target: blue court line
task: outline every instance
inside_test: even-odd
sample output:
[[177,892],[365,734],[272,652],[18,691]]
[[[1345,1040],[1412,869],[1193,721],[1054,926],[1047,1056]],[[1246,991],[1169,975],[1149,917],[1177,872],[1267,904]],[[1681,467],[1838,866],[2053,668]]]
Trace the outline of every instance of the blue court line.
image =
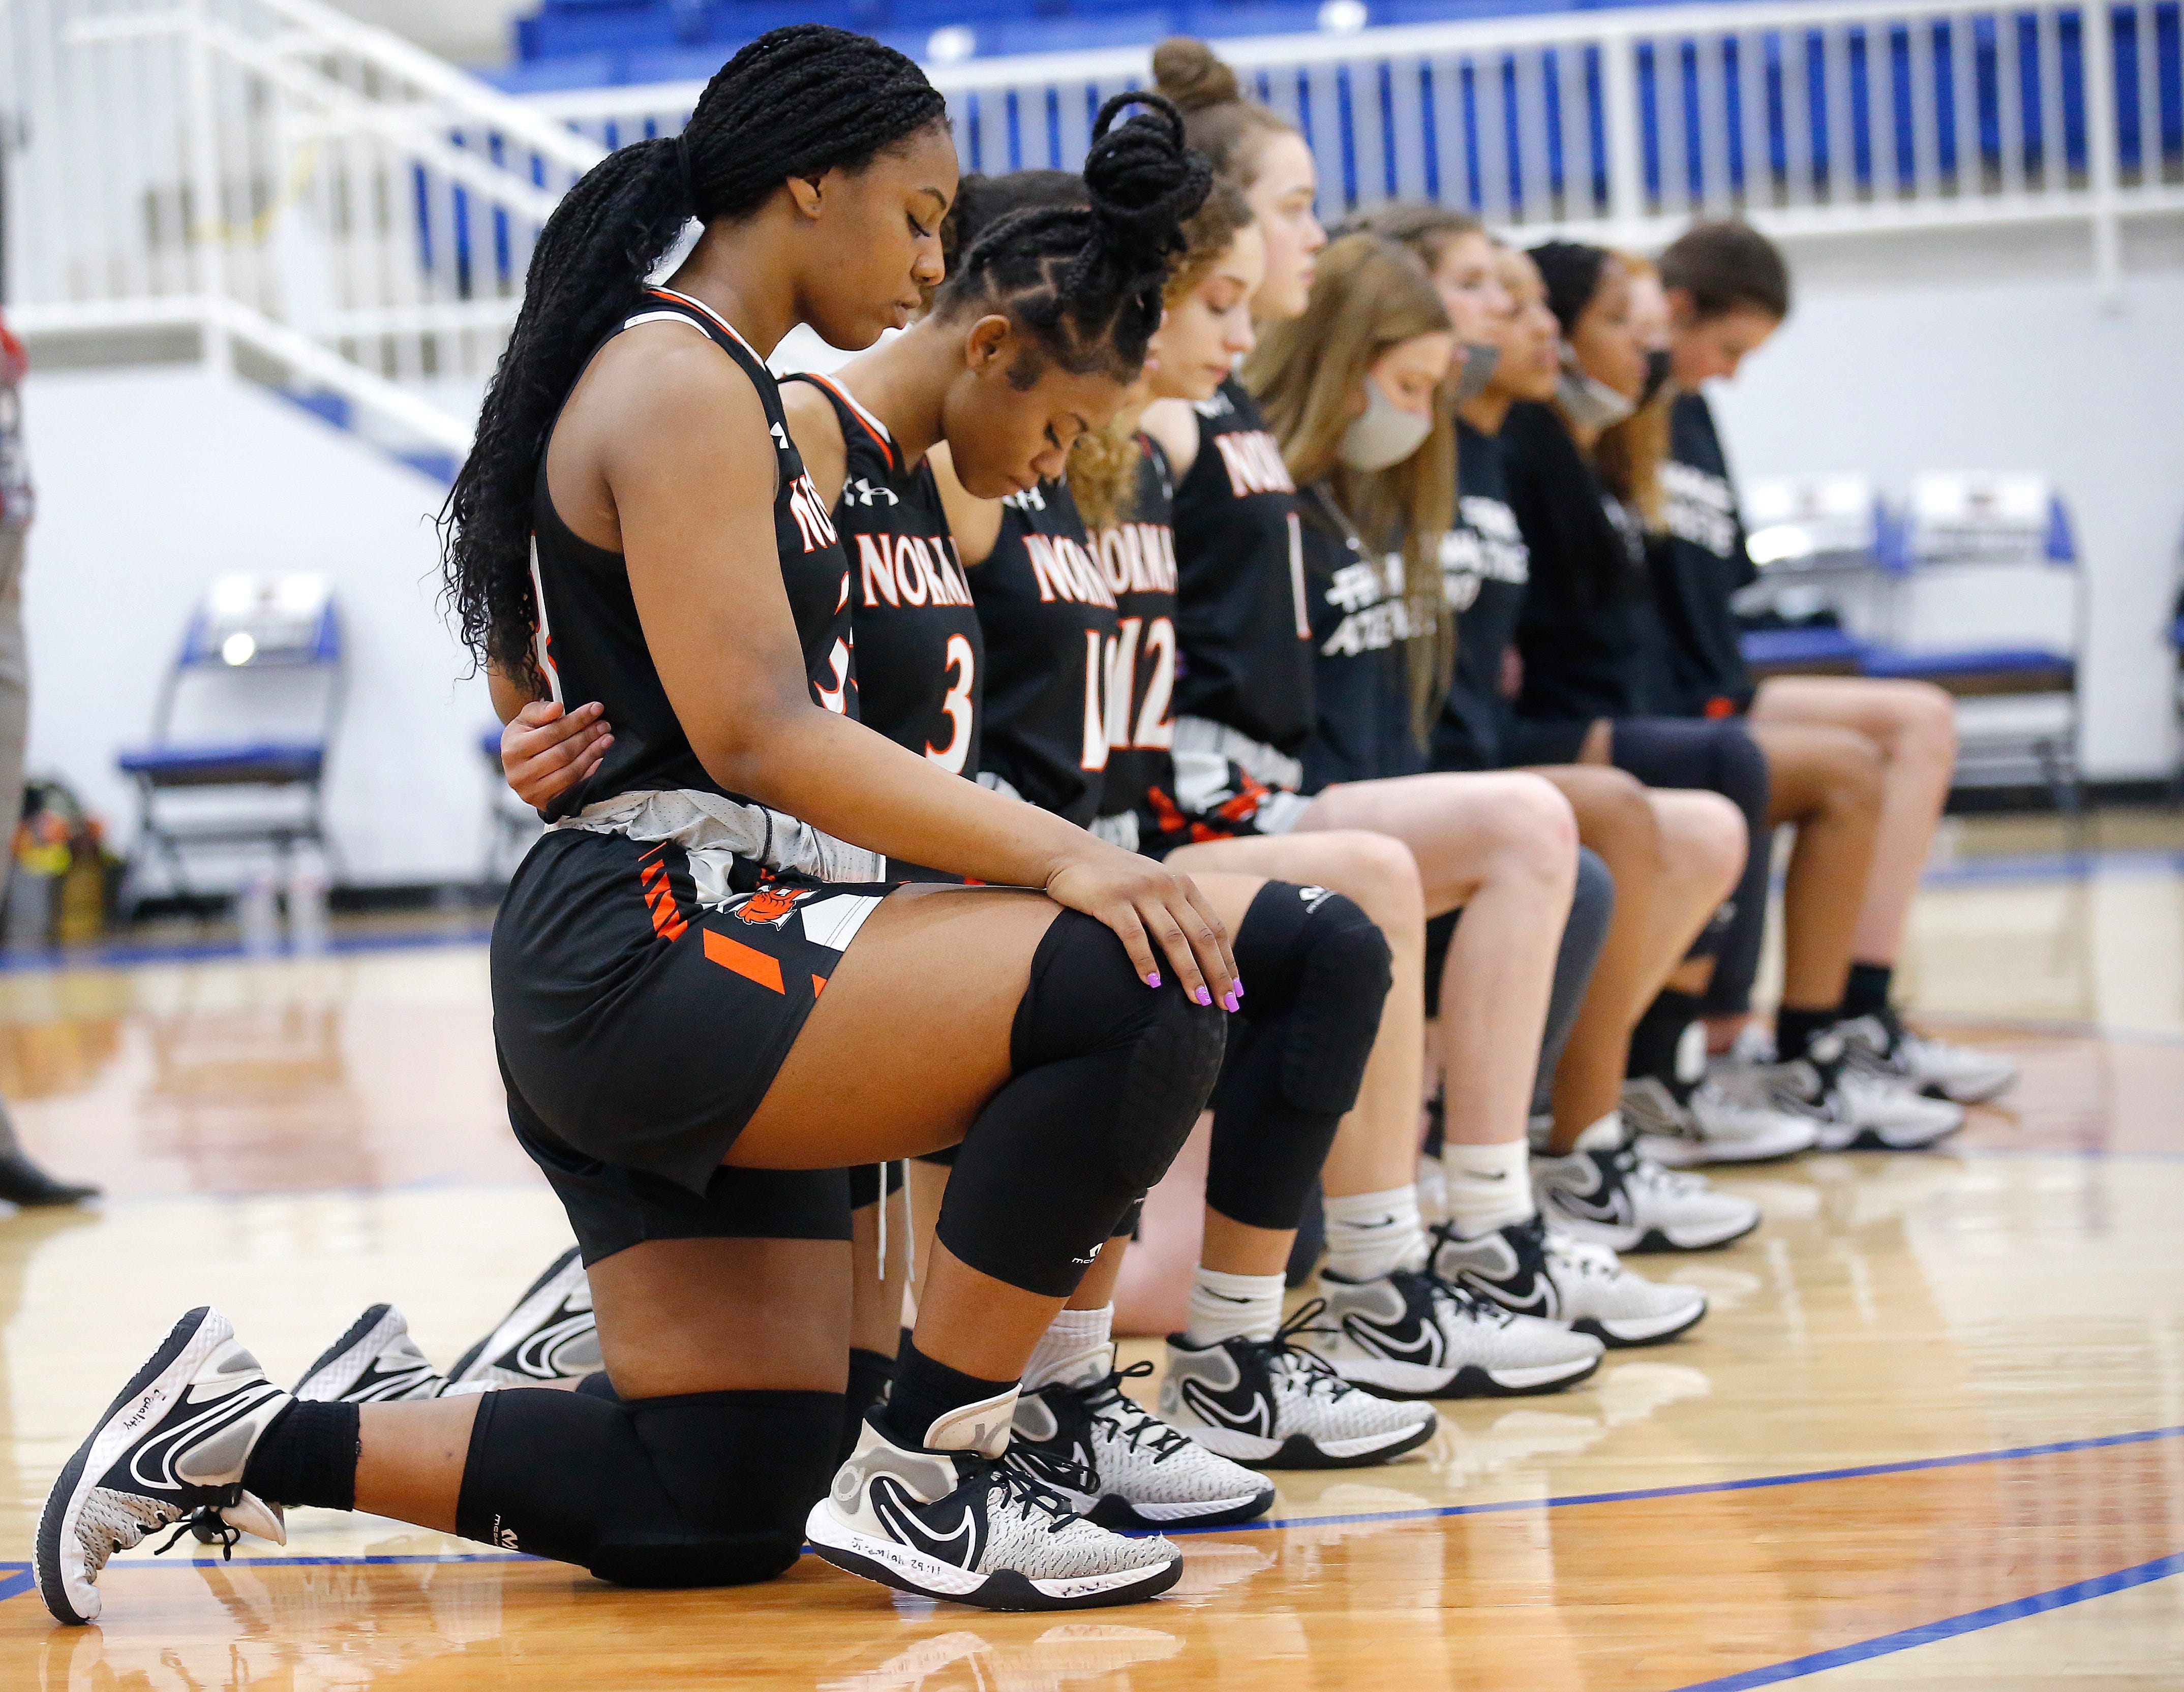
[[1366,1512],[1355,1515],[1260,1519],[1246,1522],[1200,1528],[1170,1526],[1160,1530],[1170,1537],[1190,1533],[1231,1533],[1375,1522],[1434,1520],[1468,1516],[1719,1494],[1972,1466],[2138,1444],[2184,1436],[2184,1424],[2110,1435],[1967,1454],[1711,1483],[1399,1511]]
[[[1986,1451],[1709,1483],[1397,1511],[1298,1517],[1268,1517],[1245,1522],[1195,1528],[1172,1526],[1129,1535],[1231,1533],[1319,1527],[1438,1520],[1460,1517],[1713,1494],[1981,1465],[2147,1443],[2184,1436],[2184,1424]],[[249,1557],[241,1561],[254,1567],[298,1567],[539,1561],[520,1553],[481,1552],[475,1553]],[[0,1562],[0,1569],[22,1572],[0,1579],[0,1603],[30,1589],[30,1564]],[[208,1554],[186,1560],[125,1565],[131,1569],[217,1567],[221,1561]]]
[[0,955],[0,974],[109,970],[162,964],[225,960],[281,962],[304,960],[312,957],[457,946],[482,946],[492,938],[490,921],[458,929],[348,936],[332,938],[322,952],[300,953],[282,949],[264,954],[248,954],[237,941],[179,942],[163,945],[105,944],[73,949]]
[[35,1588],[35,1575],[31,1565],[25,1563],[0,1563],[0,1603],[21,1595]]
[[1740,1692],[1888,1655],[2133,1588],[2184,1572],[2184,1552],[1971,1612],[1774,1664],[1686,1685],[1675,1692]]

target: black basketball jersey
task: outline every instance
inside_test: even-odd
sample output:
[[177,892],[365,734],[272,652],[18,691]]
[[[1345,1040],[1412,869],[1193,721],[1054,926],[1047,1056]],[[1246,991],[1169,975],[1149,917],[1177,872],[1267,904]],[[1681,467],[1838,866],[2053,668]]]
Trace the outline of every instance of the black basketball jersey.
[[1661,467],[1666,534],[1653,538],[1650,559],[1663,635],[1671,709],[1711,716],[1743,710],[1755,691],[1740,648],[1741,631],[1730,606],[1731,596],[1757,579],[1726,459],[1708,402],[1701,393],[1681,394],[1672,405],[1669,456]]
[[787,379],[808,383],[827,398],[836,412],[845,442],[845,476],[833,515],[849,564],[850,612],[859,715],[867,726],[954,773],[974,776],[979,768],[979,690],[985,654],[978,616],[930,466],[923,460],[907,470],[885,425],[834,383],[807,372]]
[[1310,794],[1335,782],[1379,779],[1414,773],[1424,760],[1409,730],[1407,646],[1412,632],[1401,555],[1373,552],[1362,543],[1323,484],[1309,489],[1302,499],[1305,572],[1315,650],[1316,727],[1303,749],[1304,791]]
[[1451,687],[1432,733],[1432,763],[1439,770],[1470,771],[1502,767],[1513,704],[1502,693],[1504,655],[1514,641],[1529,571],[1527,548],[1507,499],[1507,486],[1499,442],[1457,420],[1457,507],[1455,522],[1443,539],[1440,560],[1447,604],[1456,620],[1457,652]]
[[1248,392],[1233,378],[1197,407],[1200,450],[1175,493],[1173,523],[1179,576],[1178,661],[1175,700],[1177,713],[1219,723],[1286,755],[1295,755],[1313,729],[1312,637],[1303,571],[1303,543],[1296,498],[1279,448]]
[[1557,415],[1544,405],[1521,402],[1511,408],[1501,437],[1509,498],[1527,547],[1529,578],[1517,632],[1524,671],[1517,714],[1525,719],[1576,726],[1591,721],[1658,712],[1658,632],[1641,532],[1629,513],[1606,487]]
[[1107,667],[1107,733],[1109,752],[1101,814],[1150,813],[1149,796],[1155,788],[1173,795],[1173,696],[1177,660],[1177,566],[1173,525],[1174,488],[1167,459],[1156,442],[1139,436],[1140,455],[1131,509],[1118,522],[1092,534],[1090,544],[1117,605],[1116,634]]
[[[595,700],[604,704],[615,742],[594,774],[551,802],[546,814],[558,819],[623,793],[669,788],[725,793],[701,765],[671,705],[648,649],[631,591],[625,556],[585,542],[564,523],[551,500],[543,451],[535,482],[532,569],[538,610],[534,637],[539,669],[554,699],[571,710]],[[772,507],[782,580],[796,626],[812,699],[825,708],[854,715],[847,566],[834,527],[789,438],[774,376],[730,325],[699,302],[665,289],[653,289],[644,306],[616,330],[665,320],[688,323],[721,347],[751,381],[765,409],[774,444],[776,489]]]
[[987,654],[980,770],[1030,803],[1082,827],[1100,814],[1110,753],[1107,734],[1107,657],[1115,646],[1117,615],[1114,595],[1088,549],[1084,524],[1066,485],[1046,481],[1006,499],[998,537],[988,559],[969,573]]

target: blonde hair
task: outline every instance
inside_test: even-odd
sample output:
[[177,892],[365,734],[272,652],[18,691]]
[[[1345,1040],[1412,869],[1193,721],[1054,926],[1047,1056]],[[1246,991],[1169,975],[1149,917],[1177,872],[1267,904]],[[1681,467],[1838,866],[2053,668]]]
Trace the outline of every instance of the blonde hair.
[[[1124,520],[1134,508],[1138,466],[1142,450],[1133,431],[1113,425],[1081,435],[1072,445],[1067,471],[1072,494],[1089,531],[1106,528]],[[1163,292],[1163,313],[1171,312],[1227,253],[1241,230],[1253,222],[1253,214],[1240,189],[1224,179],[1217,179],[1201,209],[1183,225],[1185,246],[1173,264]]]
[[1438,557],[1442,537],[1451,524],[1455,505],[1455,444],[1451,405],[1445,386],[1433,397],[1433,430],[1413,454],[1384,470],[1357,473],[1340,464],[1339,442],[1354,416],[1354,403],[1373,365],[1390,348],[1421,335],[1450,331],[1451,325],[1424,264],[1404,246],[1374,234],[1358,233],[1335,241],[1321,253],[1306,310],[1295,319],[1268,326],[1242,371],[1300,488],[1322,481],[1369,548],[1401,554],[1411,637],[1407,647],[1413,736],[1422,746],[1447,685],[1455,648]]
[[[1664,500],[1659,475],[1670,448],[1670,411],[1675,393],[1671,385],[1665,384],[1652,400],[1628,418],[1602,431],[1594,447],[1594,464],[1605,486],[1620,500],[1636,509],[1647,530],[1658,533],[1665,528]],[[1658,269],[1645,258],[1621,249],[1608,250],[1632,276],[1649,276],[1659,280]]]

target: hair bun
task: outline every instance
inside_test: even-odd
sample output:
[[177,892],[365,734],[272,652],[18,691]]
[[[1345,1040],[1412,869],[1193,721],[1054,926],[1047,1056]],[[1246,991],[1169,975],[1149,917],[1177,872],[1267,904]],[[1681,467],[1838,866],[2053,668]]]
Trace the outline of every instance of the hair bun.
[[1184,114],[1240,99],[1240,87],[1234,71],[1214,54],[1206,43],[1195,37],[1178,36],[1162,41],[1154,49],[1151,62],[1156,89]]
[[[1185,143],[1182,116],[1170,102],[1157,94],[1134,92],[1110,97],[1099,110],[1083,172],[1089,202],[1102,243],[1144,263],[1157,265],[1181,244],[1181,226],[1201,205],[1212,184],[1211,164]],[[1117,125],[1115,118],[1134,105],[1140,109]]]

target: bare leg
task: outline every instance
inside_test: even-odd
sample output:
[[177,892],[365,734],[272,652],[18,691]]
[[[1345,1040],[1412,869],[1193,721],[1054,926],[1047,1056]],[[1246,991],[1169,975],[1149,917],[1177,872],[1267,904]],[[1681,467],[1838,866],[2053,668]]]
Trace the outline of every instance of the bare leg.
[[1625,773],[1602,766],[1570,765],[1541,768],[1535,772],[1554,783],[1572,805],[1580,842],[1602,856],[1614,880],[1614,908],[1607,934],[1552,1083],[1554,1125],[1549,1148],[1557,1155],[1568,1152],[1583,1130],[1617,1107],[1624,1076],[1630,1031],[1658,985],[1652,966],[1660,916],[1660,888],[1669,868],[1656,813],[1643,787]]
[[1418,863],[1426,912],[1435,915],[1462,905],[1465,912],[1448,954],[1440,1015],[1446,1135],[1451,1144],[1498,1144],[1524,1138],[1557,945],[1575,877],[1577,836],[1570,806],[1552,785],[1536,776],[1512,772],[1485,775],[1429,775],[1338,786],[1318,795],[1299,829],[1366,828],[1392,836],[1409,847]]
[[1875,744],[1881,756],[1883,794],[1874,863],[1852,939],[1854,960],[1892,965],[1897,956],[1906,921],[1947,795],[1957,753],[1956,706],[1947,693],[1928,683],[1842,677],[1780,677],[1763,683],[1752,711],[1755,721],[1830,725],[1858,732]]
[[1768,759],[1772,784],[1769,823],[1794,822],[1797,833],[1785,886],[1785,977],[1781,1003],[1786,1008],[1819,1010],[1840,1005],[1847,977],[1854,929],[1871,871],[1881,799],[1880,760],[1868,741],[1846,730],[1799,724],[1754,722],[1752,730]]

